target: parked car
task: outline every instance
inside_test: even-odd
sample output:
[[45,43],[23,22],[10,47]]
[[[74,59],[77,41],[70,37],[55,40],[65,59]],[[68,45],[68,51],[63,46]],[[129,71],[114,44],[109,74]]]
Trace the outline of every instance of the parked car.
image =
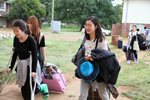
[[103,29],[104,28],[100,28],[102,29],[102,33],[106,36],[111,35],[111,31]]
[[[103,29],[104,28],[100,28],[102,29],[102,33],[106,36],[111,35],[111,31]],[[85,28],[82,28],[81,33],[84,33],[85,32]]]

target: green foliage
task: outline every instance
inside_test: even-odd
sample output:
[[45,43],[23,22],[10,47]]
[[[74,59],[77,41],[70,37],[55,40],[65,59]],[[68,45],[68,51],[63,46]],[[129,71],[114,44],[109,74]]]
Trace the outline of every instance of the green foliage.
[[[101,24],[104,28],[112,25],[118,22],[118,18],[119,16],[120,15],[116,14],[116,9],[112,6],[111,1],[112,0],[55,0],[55,4],[54,18],[56,20],[61,20],[63,22],[74,23],[78,24],[82,27],[84,27],[85,21],[88,16],[96,16],[98,17]],[[49,13],[48,17],[47,17],[50,22],[51,18],[51,12],[52,2],[50,2],[49,5]]]
[[121,23],[122,19],[123,6],[124,5],[118,5],[114,7],[116,15],[118,15],[117,18],[117,23]]
[[27,20],[28,17],[33,15],[37,17],[40,22],[40,18],[45,16],[46,14],[45,8],[41,8],[40,5],[39,0],[12,0],[11,5],[11,9],[8,15],[8,19],[12,20],[13,19],[20,19]]
[[[129,66],[125,61],[121,63],[121,69],[118,80],[117,85],[122,86],[127,86],[132,87],[134,88],[129,91],[125,93],[122,93],[122,95],[126,96],[133,99],[134,100],[150,100],[150,89],[147,87],[150,87],[150,76],[149,78],[150,74],[150,68],[148,64],[145,63],[148,62],[149,62],[150,52],[146,52],[148,53],[140,59],[138,64],[136,63],[131,63]],[[140,51],[138,55],[142,55],[140,53]]]
[[49,3],[53,1],[51,0],[40,0],[40,3],[44,4],[46,7],[46,16],[48,16],[49,10],[50,10],[52,9],[48,9]]

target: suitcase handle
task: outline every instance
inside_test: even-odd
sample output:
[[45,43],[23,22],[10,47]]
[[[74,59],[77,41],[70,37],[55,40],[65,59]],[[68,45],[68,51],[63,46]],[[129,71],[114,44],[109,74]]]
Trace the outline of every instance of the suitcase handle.
[[47,79],[51,79],[52,81],[53,78],[50,74],[51,73],[47,73],[49,74],[49,77],[46,75],[44,74],[46,74],[44,70],[43,69],[44,78]]
[[66,85],[60,73],[59,72],[55,72],[59,74],[65,86],[67,85],[67,83]]

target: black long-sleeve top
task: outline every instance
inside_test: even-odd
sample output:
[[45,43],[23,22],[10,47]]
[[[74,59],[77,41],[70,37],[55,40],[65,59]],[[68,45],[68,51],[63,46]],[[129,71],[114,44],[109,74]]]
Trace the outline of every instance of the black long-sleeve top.
[[30,57],[29,52],[30,50],[32,53],[32,72],[36,72],[37,60],[37,46],[35,41],[33,37],[29,35],[27,39],[23,42],[20,42],[18,38],[14,37],[14,41],[13,45],[15,49],[14,52],[14,54],[13,54],[10,68],[12,69],[13,68],[16,61],[17,55],[21,61],[22,60],[26,59]]

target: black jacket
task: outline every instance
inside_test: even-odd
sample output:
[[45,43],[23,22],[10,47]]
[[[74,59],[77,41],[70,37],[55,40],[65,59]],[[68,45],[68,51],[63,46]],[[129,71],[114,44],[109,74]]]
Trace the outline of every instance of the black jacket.
[[118,62],[115,56],[115,54],[107,50],[98,49],[94,49],[91,54],[93,59],[97,62],[100,68],[100,71],[96,79],[98,83],[99,82],[104,82],[112,84],[116,84],[116,83],[120,69],[122,67],[120,67]]
[[[143,43],[145,40],[141,34],[137,34],[137,37],[140,50],[145,50],[146,48],[145,44],[144,46]],[[136,36],[133,36],[131,40],[131,41],[130,45],[132,50],[133,50],[133,44],[136,39]]]

